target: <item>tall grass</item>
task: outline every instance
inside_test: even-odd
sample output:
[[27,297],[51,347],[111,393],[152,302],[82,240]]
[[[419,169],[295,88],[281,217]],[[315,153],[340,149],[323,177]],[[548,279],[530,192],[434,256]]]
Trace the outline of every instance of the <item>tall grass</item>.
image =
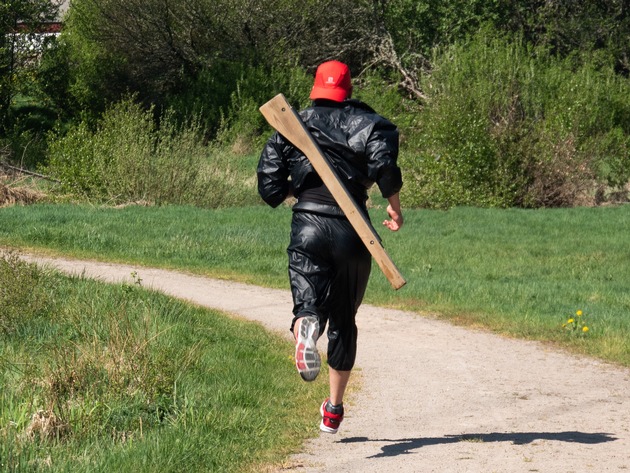
[[[397,234],[380,230],[387,249],[409,281],[405,287],[395,293],[375,265],[367,294],[367,302],[431,313],[464,323],[481,325],[503,333],[553,342],[587,353],[630,366],[630,307],[627,241],[627,230],[630,226],[630,206],[615,207],[537,210],[456,208],[449,211],[406,210],[406,226]],[[290,210],[286,208],[253,207],[238,209],[206,210],[184,207],[106,209],[89,207],[36,205],[28,208],[14,207],[0,210],[0,244],[42,249],[77,256],[175,268],[287,289],[286,258]],[[575,337],[562,329],[562,324],[579,309],[588,315],[591,325],[587,336]],[[371,209],[374,222],[383,221],[384,209]]]
[[259,325],[231,319],[215,312],[190,306],[142,288],[140,279],[135,284],[107,285],[81,278],[42,272],[10,255],[0,259],[0,288],[17,288],[28,283],[44,303],[30,316],[6,319],[6,308],[28,306],[16,300],[0,299],[0,316],[4,330],[0,331],[0,471],[161,471],[198,471],[227,472],[256,471],[263,465],[276,462],[298,447],[305,433],[316,431],[316,418],[297,411],[304,401],[316,405],[324,397],[325,383],[320,381],[307,386],[295,375],[289,343],[264,331]]

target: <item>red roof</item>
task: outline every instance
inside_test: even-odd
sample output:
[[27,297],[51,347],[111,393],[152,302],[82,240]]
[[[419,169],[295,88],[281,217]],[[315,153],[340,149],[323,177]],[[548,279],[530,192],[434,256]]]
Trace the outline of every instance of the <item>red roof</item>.
[[39,24],[35,27],[31,27],[30,25],[23,24],[18,24],[15,32],[20,33],[58,33],[62,30],[63,24],[60,22],[48,22]]

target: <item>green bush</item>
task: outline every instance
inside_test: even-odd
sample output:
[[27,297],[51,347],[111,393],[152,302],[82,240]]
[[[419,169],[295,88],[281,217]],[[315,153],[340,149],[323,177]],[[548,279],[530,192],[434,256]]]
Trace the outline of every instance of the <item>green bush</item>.
[[596,188],[604,185],[621,187],[628,181],[630,166],[627,150],[630,131],[628,125],[630,82],[613,74],[612,70],[594,66],[595,59],[574,69],[570,61],[556,60],[540,49],[528,49],[522,42],[499,38],[483,32],[467,42],[454,45],[436,54],[433,73],[424,79],[423,88],[432,94],[421,117],[422,130],[417,153],[405,153],[403,160],[408,176],[404,197],[408,204],[421,207],[450,207],[455,205],[540,207],[576,205],[592,199]]
[[91,201],[112,204],[134,203],[163,204],[185,204],[213,207],[232,204],[245,198],[252,190],[254,184],[242,182],[241,174],[233,172],[236,167],[224,154],[212,154],[210,149],[203,144],[203,131],[197,120],[192,120],[180,125],[170,110],[158,117],[159,127],[156,123],[153,110],[145,110],[132,100],[125,100],[115,105],[104,114],[95,131],[84,121],[64,135],[51,137],[48,172],[63,182],[59,191]]
[[183,78],[184,84],[181,89],[170,93],[165,100],[166,106],[174,111],[177,117],[183,120],[191,116],[198,116],[204,128],[207,139],[213,139],[216,133],[222,118],[222,112],[228,108],[231,95],[235,90],[238,79],[242,76],[244,68],[242,64],[226,61],[217,61],[217,63],[208,66],[192,76]]
[[47,149],[45,133],[40,130],[23,128],[20,124],[16,124],[4,137],[0,138],[0,148],[2,152],[0,155],[0,160],[4,160],[13,165],[27,169],[35,169],[47,160]]
[[66,116],[72,121],[87,120],[93,123],[104,113],[108,106],[122,99],[131,90],[137,90],[130,84],[126,69],[128,65],[118,51],[109,49],[101,42],[94,39],[92,29],[95,22],[99,21],[98,16],[99,9],[94,2],[75,2],[64,19],[64,29],[52,48],[43,55],[40,73],[40,86],[49,99],[64,111]]
[[309,95],[313,78],[301,67],[286,68],[274,67],[276,68],[253,67],[244,71],[236,86],[236,90],[231,94],[230,103],[225,112],[216,141],[217,145],[224,148],[232,146],[237,153],[258,152],[272,131],[259,111],[259,107],[279,93],[283,93],[291,105],[298,110],[310,104]]
[[418,132],[419,115],[421,108],[417,102],[401,94],[397,85],[400,81],[400,77],[388,75],[378,70],[359,75],[353,78],[353,97],[366,103],[376,111],[396,124],[401,134],[401,146],[406,147],[414,145],[414,137]]
[[12,164],[26,169],[35,169],[41,164],[45,162],[47,154],[46,135],[55,125],[57,116],[54,110],[33,96],[21,95],[14,100],[11,108],[9,117],[5,124],[5,128],[0,132],[0,148],[5,151],[7,161]]

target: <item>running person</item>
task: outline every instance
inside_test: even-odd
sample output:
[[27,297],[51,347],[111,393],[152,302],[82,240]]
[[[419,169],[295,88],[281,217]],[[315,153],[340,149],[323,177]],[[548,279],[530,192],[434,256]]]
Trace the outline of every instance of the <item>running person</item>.
[[[298,199],[293,208],[288,270],[294,306],[291,330],[296,340],[295,360],[298,371],[305,381],[314,381],[320,370],[321,362],[316,343],[327,325],[330,395],[321,406],[321,431],[336,433],[343,418],[343,398],[355,360],[357,348],[357,331],[355,316],[364,296],[371,269],[371,255],[306,157],[277,132],[270,138],[262,151],[257,169],[259,194],[268,205],[276,207],[292,194]],[[399,138],[397,127],[361,101],[351,99],[352,85],[348,66],[338,61],[328,61],[318,67],[310,97],[312,106],[300,112],[301,118],[360,209],[368,216],[366,206],[368,189],[375,183],[388,203],[389,219],[382,223],[392,231],[397,231],[404,223],[398,194],[402,185],[401,171],[397,165]]]

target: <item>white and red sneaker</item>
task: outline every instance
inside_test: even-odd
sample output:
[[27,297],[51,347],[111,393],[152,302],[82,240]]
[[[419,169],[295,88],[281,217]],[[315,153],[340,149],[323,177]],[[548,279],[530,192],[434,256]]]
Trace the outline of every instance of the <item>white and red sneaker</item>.
[[320,426],[320,430],[327,433],[336,434],[343,419],[344,413],[343,405],[335,406],[331,405],[329,397],[321,404],[320,413],[322,416],[322,420]]
[[319,336],[319,323],[317,318],[313,316],[306,316],[299,319],[298,337],[296,342],[295,361],[297,369],[301,376],[306,381],[312,381],[319,375],[321,364],[321,359],[316,346],[317,340]]

